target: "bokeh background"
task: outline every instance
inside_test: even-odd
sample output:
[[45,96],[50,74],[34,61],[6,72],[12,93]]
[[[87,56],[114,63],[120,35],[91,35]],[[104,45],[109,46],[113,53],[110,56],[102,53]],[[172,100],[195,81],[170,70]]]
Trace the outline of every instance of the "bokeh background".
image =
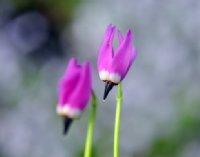
[[56,115],[55,109],[57,102],[57,83],[65,69],[70,57],[76,56],[80,62],[91,60],[93,67],[94,89],[99,99],[94,144],[93,157],[111,157],[113,148],[113,128],[115,113],[115,102],[116,88],[112,90],[106,102],[102,102],[104,84],[99,80],[96,65],[98,51],[106,26],[111,23],[115,25],[125,34],[129,27],[134,31],[134,45],[139,49],[137,59],[123,82],[124,100],[122,113],[120,151],[121,157],[200,157],[200,42],[200,0],[139,0],[38,0],[0,0],[0,157],[83,157],[83,152],[88,118],[90,107],[84,113],[81,119],[73,123],[66,138],[62,134],[62,122],[60,117]]

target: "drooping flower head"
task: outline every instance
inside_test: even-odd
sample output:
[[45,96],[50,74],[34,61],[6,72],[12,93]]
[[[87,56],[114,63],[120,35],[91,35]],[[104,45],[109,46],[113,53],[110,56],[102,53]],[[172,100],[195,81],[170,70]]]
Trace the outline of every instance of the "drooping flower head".
[[106,30],[105,34],[104,35],[102,44],[99,50],[98,62],[97,65],[99,73],[99,76],[102,81],[106,82],[105,90],[104,95],[104,99],[106,98],[109,92],[112,88],[113,86],[118,84],[123,80],[136,57],[137,53],[137,51],[135,47],[133,47],[132,42],[132,31],[129,29],[126,34],[124,38],[119,30],[117,30],[117,32],[119,41],[119,45],[116,50],[116,52],[114,52],[113,45],[114,36],[116,31],[116,27],[111,25],[109,25]]
[[69,62],[69,64],[67,69],[63,77],[60,79],[59,84],[57,113],[63,117],[64,119],[65,124],[64,133],[66,133],[70,124],[73,119],[77,119],[80,118],[82,112],[83,112],[87,105],[89,100],[90,100],[92,89],[92,81],[91,70],[91,66],[89,62],[87,62],[83,65],[78,64],[76,59],[72,58]]

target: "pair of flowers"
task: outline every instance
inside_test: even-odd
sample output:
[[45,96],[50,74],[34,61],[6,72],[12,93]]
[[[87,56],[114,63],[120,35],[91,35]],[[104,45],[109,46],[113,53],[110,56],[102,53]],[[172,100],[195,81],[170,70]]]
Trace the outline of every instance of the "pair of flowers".
[[[122,81],[126,75],[130,67],[135,59],[137,52],[136,48],[132,44],[132,33],[130,29],[129,29],[126,34],[124,38],[118,29],[117,31],[116,26],[109,25],[106,30],[104,35],[102,44],[99,50],[98,62],[97,65],[100,79],[105,82],[105,88],[104,95],[103,99],[106,99],[107,95],[114,85],[118,85]],[[91,65],[88,61],[82,65],[78,64],[76,59],[72,58],[69,63],[68,67],[64,75],[61,79],[59,83],[59,91],[58,100],[57,113],[63,117],[65,121],[64,133],[66,133],[70,124],[72,120],[80,118],[81,114],[86,107],[91,97],[92,91],[92,80]],[[114,54],[113,43],[114,38],[116,31],[118,36],[119,42],[119,46]]]

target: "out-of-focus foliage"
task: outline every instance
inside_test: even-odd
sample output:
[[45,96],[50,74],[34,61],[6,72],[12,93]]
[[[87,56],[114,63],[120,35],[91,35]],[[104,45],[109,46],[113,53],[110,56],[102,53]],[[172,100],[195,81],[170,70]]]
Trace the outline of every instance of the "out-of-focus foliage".
[[170,122],[171,124],[171,128],[169,132],[163,135],[163,134],[157,137],[156,138],[152,143],[150,147],[145,153],[140,153],[143,155],[138,155],[136,156],[147,157],[178,157],[182,155],[187,146],[191,141],[197,143],[197,141],[200,145],[199,136],[200,138],[200,115],[199,117],[200,109],[200,101],[195,99],[196,100],[188,100],[184,97],[179,96],[177,102],[176,101],[177,111],[177,117]]
[[63,27],[67,25],[66,24],[70,22],[73,16],[74,12],[74,11],[79,4],[80,4],[81,0],[42,0],[43,1],[39,0],[12,0],[16,6],[19,11],[26,11],[32,9],[37,9],[42,12],[44,13],[57,25],[58,29]]

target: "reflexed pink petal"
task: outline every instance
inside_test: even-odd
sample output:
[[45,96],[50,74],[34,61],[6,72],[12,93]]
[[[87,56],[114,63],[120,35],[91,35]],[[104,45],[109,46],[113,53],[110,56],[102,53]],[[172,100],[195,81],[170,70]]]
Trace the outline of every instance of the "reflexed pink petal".
[[105,32],[103,40],[103,44],[102,42],[103,45],[106,44],[112,40],[112,38],[114,38],[113,30],[114,32],[115,30],[115,26],[112,26],[111,24],[109,25],[108,26]]
[[126,75],[134,61],[137,55],[137,49],[135,48],[133,48],[132,53],[130,60],[129,65],[123,77],[122,76],[122,80]]
[[135,59],[137,55],[137,50],[138,49],[134,48],[133,47],[132,54],[129,64],[127,71],[127,73],[129,69],[133,63],[133,62]]
[[72,93],[69,98],[69,105],[71,105],[71,108],[80,109],[78,110],[83,110],[86,106],[87,105],[91,95],[92,86],[91,71],[91,65],[87,62],[84,66],[81,72],[80,78],[79,81],[75,82],[77,83],[72,92]]
[[125,38],[118,48],[115,56],[114,57],[111,67],[110,72],[113,73],[119,74],[121,77],[122,80],[127,72],[127,68],[128,70],[131,61],[132,55],[132,34],[131,30],[129,30],[126,35]]
[[63,105],[67,103],[67,101],[70,96],[72,92],[71,92],[76,84],[80,78],[81,66],[77,64],[77,62],[75,58],[72,58],[69,62],[67,69],[64,75],[59,82],[59,105]]
[[109,37],[111,32],[112,26],[112,24],[109,24],[106,29],[105,34],[104,32],[103,42],[105,42],[109,40]]
[[97,64],[99,72],[101,70],[105,70],[109,68],[112,61],[113,55],[114,54],[113,49],[112,43],[113,43],[114,36],[116,29],[114,25],[113,28],[110,24],[107,29],[104,37],[103,42],[100,48],[99,53],[98,60],[98,64]]
[[59,105],[63,106],[68,103],[68,100],[72,93],[74,87],[80,78],[80,74],[78,73],[73,73],[75,74],[71,75],[72,76],[64,80],[62,80],[60,81],[59,94]]
[[79,72],[81,71],[81,65],[78,64],[76,58],[71,58],[67,67],[67,68],[63,77],[63,79],[69,77],[70,77],[71,74],[75,74],[73,73],[76,72],[74,73]]

